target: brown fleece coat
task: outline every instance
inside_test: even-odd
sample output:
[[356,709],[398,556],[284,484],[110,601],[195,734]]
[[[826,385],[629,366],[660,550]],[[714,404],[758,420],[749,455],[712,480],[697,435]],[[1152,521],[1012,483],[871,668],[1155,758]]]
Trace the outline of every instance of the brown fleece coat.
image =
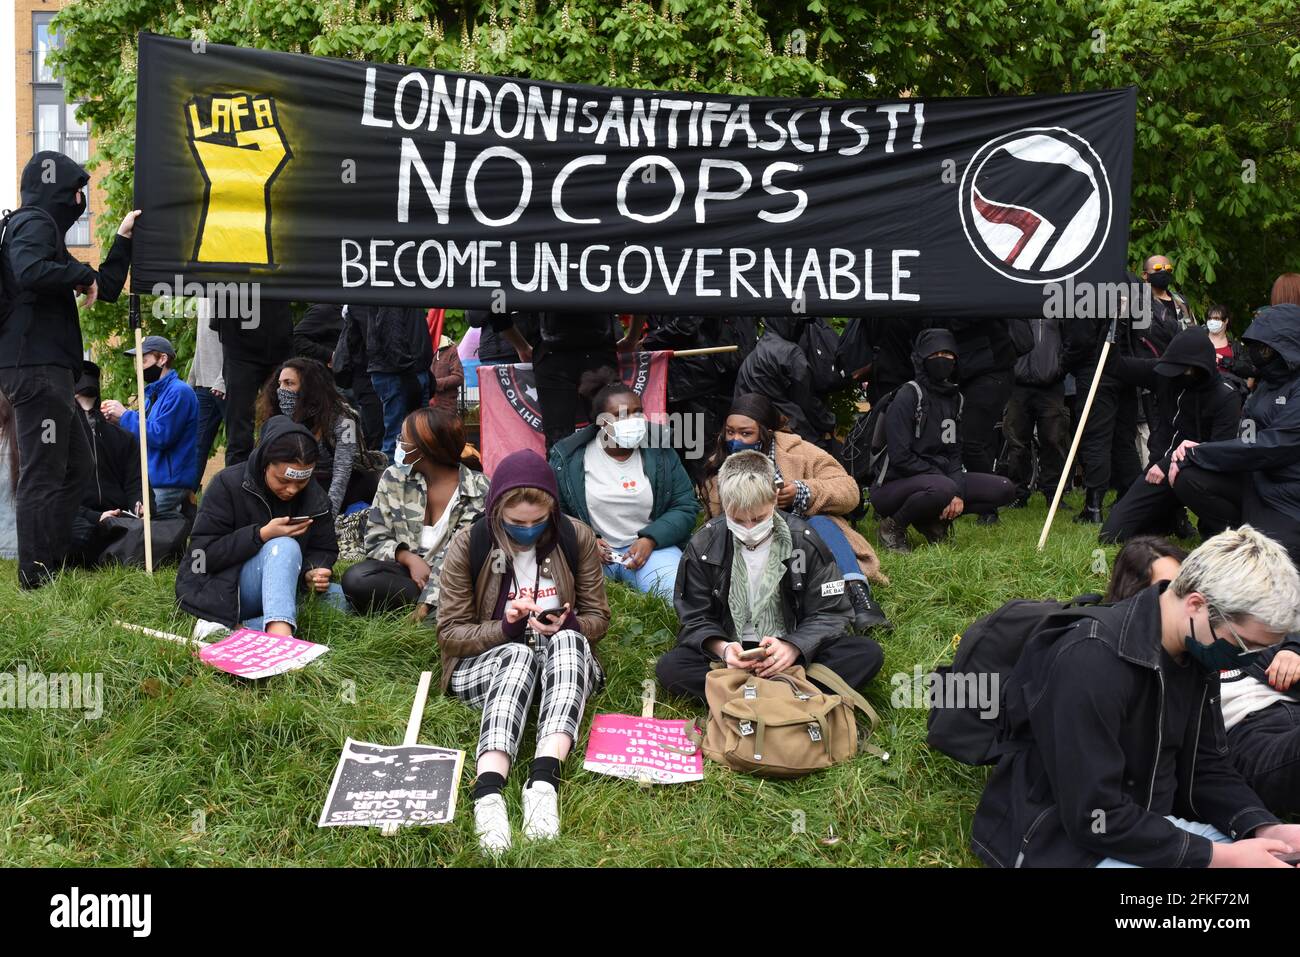
[[[492,571],[492,551],[488,555],[470,592],[469,553],[470,527],[464,527],[457,533],[448,547],[441,570],[441,595],[437,610],[437,636],[442,658],[440,688],[445,694],[453,671],[461,659],[476,656],[508,641],[501,620],[493,619],[503,575]],[[577,571],[570,569],[562,548],[558,544],[542,562],[541,575],[554,579],[560,604],[568,603],[578,619],[578,629],[593,648],[607,632],[611,616],[605,589],[605,579],[597,548],[597,538],[589,526],[577,520],[571,520],[575,530],[579,558]]]
[[[775,437],[776,447],[775,460],[782,477],[788,483],[800,480],[808,486],[811,496],[806,516],[827,515],[843,530],[865,576],[873,582],[888,584],[888,579],[881,570],[879,561],[870,544],[842,516],[852,511],[861,499],[861,490],[856,482],[830,454],[791,432],[776,432]],[[706,506],[710,519],[722,513],[715,475],[707,483],[708,500]]]

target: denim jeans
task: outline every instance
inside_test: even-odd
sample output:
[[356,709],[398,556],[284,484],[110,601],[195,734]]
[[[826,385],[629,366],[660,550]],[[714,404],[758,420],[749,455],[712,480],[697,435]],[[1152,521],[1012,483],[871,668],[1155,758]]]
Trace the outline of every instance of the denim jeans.
[[425,371],[408,376],[418,383],[418,395],[408,395],[404,380],[409,377],[394,373],[372,373],[370,377],[372,384],[382,403],[384,428],[382,450],[389,461],[393,460],[396,443],[400,435],[403,421],[410,412],[427,404],[429,399],[429,373]]
[[194,390],[198,401],[199,414],[198,422],[197,461],[198,466],[195,490],[201,487],[202,479],[216,434],[225,417],[226,402],[224,397],[219,399],[214,396],[210,388],[196,386]]
[[[245,627],[262,631],[272,622],[285,622],[296,629],[297,587],[302,575],[302,554],[300,544],[292,537],[280,536],[265,543],[256,555],[242,566],[239,581],[239,610]],[[342,611],[347,611],[347,603],[339,583],[331,583],[327,592],[319,596],[332,606]]]
[[807,523],[827,546],[831,552],[845,580],[865,580],[856,556],[843,530],[827,515],[808,516]]
[[620,564],[614,563],[604,565],[605,577],[633,586],[638,592],[656,594],[668,601],[672,602],[677,571],[682,555],[682,550],[675,545],[654,550],[641,568],[633,571]]
[[179,514],[183,505],[188,499],[191,489],[184,487],[153,488],[154,500],[154,514],[160,515]]
[[[1232,839],[1209,824],[1191,821],[1171,815],[1166,815],[1166,819],[1170,821],[1180,828],[1193,834],[1207,838],[1216,843],[1232,843]],[[1107,858],[1095,865],[1100,868],[1135,868],[1140,866],[1131,864],[1112,858]]]

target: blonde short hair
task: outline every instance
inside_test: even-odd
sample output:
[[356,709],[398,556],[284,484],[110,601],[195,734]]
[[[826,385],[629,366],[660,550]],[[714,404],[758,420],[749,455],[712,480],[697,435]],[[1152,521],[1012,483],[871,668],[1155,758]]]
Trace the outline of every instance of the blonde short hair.
[[1169,588],[1180,598],[1194,592],[1204,595],[1216,614],[1234,620],[1247,616],[1253,617],[1272,632],[1291,633],[1300,625],[1300,575],[1285,548],[1248,524],[1210,537],[1189,555]]
[[775,468],[768,456],[753,450],[739,452],[729,456],[720,467],[717,478],[719,497],[724,512],[730,515],[747,512],[773,504],[776,500],[775,477]]

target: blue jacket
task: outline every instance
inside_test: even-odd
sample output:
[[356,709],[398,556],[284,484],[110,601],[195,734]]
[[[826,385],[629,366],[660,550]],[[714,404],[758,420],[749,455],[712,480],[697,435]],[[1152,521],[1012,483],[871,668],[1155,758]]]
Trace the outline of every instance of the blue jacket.
[[[148,470],[151,488],[181,487],[196,489],[199,483],[197,452],[199,407],[195,392],[170,369],[163,377],[145,387],[147,422]],[[134,410],[125,410],[118,424],[138,440],[139,432],[139,413]]]
[[[676,452],[670,447],[656,443],[643,448],[643,464],[653,491],[653,503],[650,523],[638,532],[639,536],[653,538],[656,548],[684,545],[691,537],[699,510],[699,504],[689,477]],[[557,477],[561,510],[587,524],[591,523],[587,503],[584,475],[586,446],[596,436],[597,426],[589,425],[552,446],[550,464]]]

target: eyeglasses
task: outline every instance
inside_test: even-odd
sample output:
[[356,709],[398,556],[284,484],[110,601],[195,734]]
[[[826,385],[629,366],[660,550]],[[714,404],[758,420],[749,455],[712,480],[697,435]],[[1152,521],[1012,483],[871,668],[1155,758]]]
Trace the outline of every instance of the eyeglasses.
[[[1211,609],[1215,615],[1221,618],[1224,625],[1226,625],[1233,638],[1242,649],[1239,655],[1249,655],[1256,654],[1260,651],[1264,650],[1263,647],[1248,648],[1246,643],[1232,625],[1228,618],[1216,609]],[[1214,632],[1212,622],[1211,627],[1212,635]]]

